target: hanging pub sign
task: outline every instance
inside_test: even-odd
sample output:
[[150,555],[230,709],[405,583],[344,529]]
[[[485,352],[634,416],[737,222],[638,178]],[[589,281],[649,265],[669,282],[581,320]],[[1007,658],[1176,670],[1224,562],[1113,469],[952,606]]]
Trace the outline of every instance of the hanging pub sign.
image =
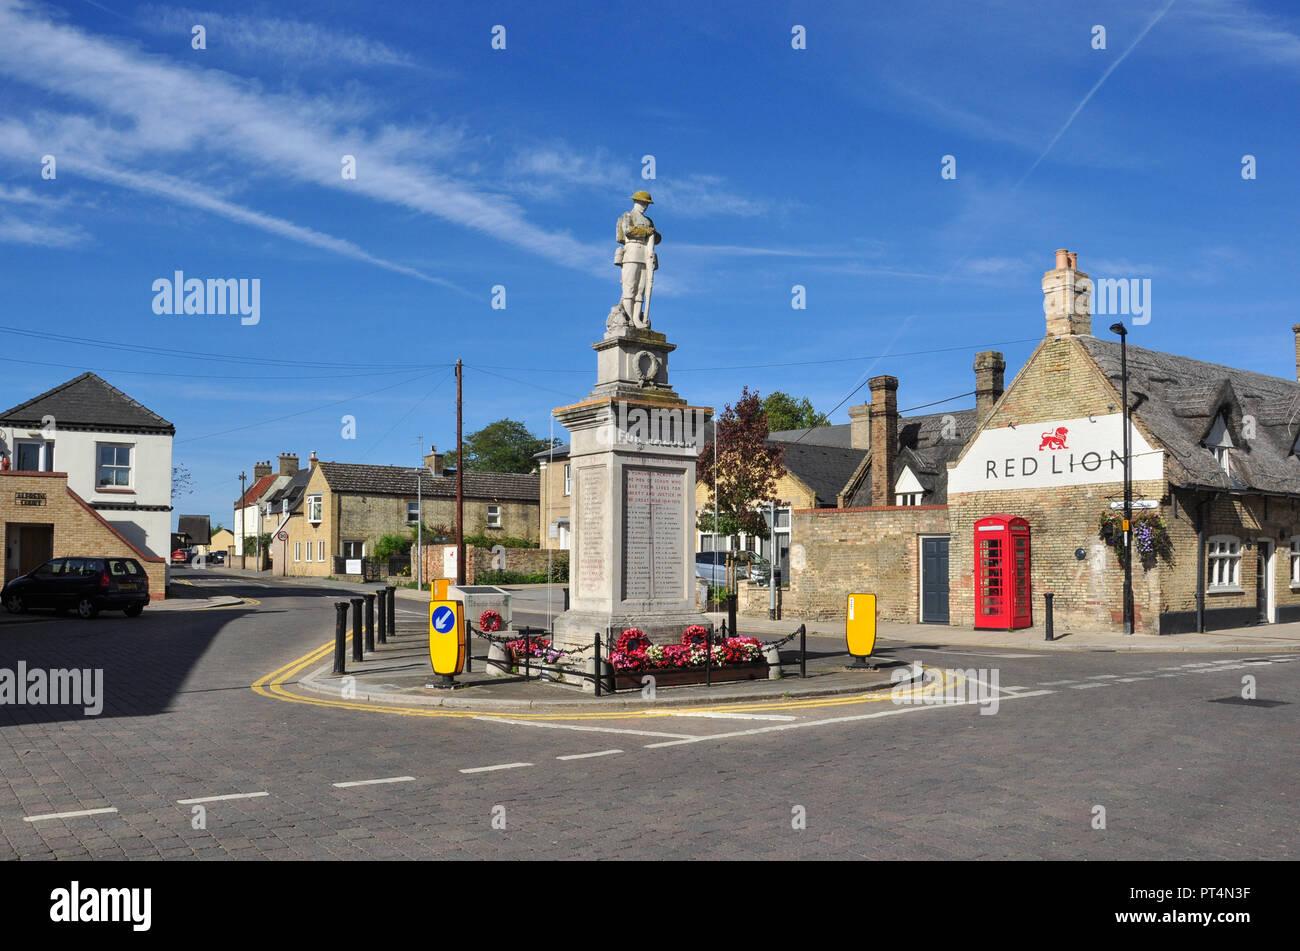
[[[1124,481],[1122,414],[984,428],[949,475],[948,494],[1055,487]],[[1163,452],[1153,449],[1134,425],[1131,435],[1131,477],[1134,482],[1164,479]]]

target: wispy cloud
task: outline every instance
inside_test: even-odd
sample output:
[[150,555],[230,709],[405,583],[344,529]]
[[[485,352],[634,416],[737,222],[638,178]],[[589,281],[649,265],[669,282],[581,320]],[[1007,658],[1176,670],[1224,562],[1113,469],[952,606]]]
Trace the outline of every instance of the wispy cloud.
[[76,247],[88,243],[90,237],[78,226],[67,227],[21,220],[6,214],[0,214],[0,242],[15,244],[22,244],[53,248],[67,248]]
[[241,58],[272,56],[291,65],[311,65],[412,68],[418,65],[411,57],[383,43],[353,34],[335,32],[307,22],[277,18],[240,16],[200,10],[146,5],[138,9],[135,20],[141,27],[155,34],[173,34],[188,39],[195,24],[205,27],[207,49],[230,53]]
[[[145,163],[206,162],[214,154],[239,165],[246,178],[271,173],[305,184],[329,188],[432,216],[570,267],[605,276],[605,249],[533,225],[514,201],[438,171],[400,162],[374,147],[377,139],[355,128],[338,128],[329,104],[293,95],[272,95],[219,70],[177,66],[165,58],[142,54],[120,43],[93,37],[78,29],[43,19],[16,0],[0,0],[0,74],[94,109],[94,118],[73,113],[28,115],[0,134],[0,148],[22,131],[45,150],[86,157],[101,168],[130,168]],[[343,181],[339,169],[344,153],[357,157],[357,179]],[[183,178],[174,168],[160,170]]]

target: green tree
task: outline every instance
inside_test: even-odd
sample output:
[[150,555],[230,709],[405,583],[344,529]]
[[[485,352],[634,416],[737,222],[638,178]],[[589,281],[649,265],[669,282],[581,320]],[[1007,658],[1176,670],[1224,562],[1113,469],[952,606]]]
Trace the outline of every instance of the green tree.
[[766,538],[770,532],[763,513],[758,505],[775,500],[775,483],[785,473],[782,465],[783,449],[767,442],[769,430],[762,403],[757,392],[751,394],[746,386],[736,406],[727,405],[722,415],[716,419],[716,467],[714,445],[711,441],[703,447],[697,461],[698,481],[706,486],[709,499],[699,517],[697,526],[700,531],[732,537],[734,550],[740,533]]
[[[531,434],[524,423],[506,418],[496,421],[464,438],[466,469],[476,471],[528,473],[536,467],[533,455],[550,447],[553,441]],[[456,452],[451,452],[448,457],[448,465],[454,465],[458,462]]]
[[767,419],[769,432],[819,427],[829,425],[829,419],[826,414],[817,412],[807,397],[797,400],[788,394],[778,390],[771,393],[762,401],[762,407]]

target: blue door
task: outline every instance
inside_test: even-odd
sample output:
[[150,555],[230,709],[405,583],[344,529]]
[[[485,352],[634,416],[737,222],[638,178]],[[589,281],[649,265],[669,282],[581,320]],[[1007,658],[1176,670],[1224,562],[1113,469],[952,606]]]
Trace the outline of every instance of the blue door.
[[929,537],[921,539],[921,623],[947,623],[949,619],[949,539],[945,537]]

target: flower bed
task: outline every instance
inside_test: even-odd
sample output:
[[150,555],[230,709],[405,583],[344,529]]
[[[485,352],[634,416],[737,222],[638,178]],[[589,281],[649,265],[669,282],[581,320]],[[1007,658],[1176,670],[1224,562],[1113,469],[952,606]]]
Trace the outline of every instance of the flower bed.
[[523,664],[526,657],[548,663],[554,663],[564,656],[564,652],[552,648],[550,640],[545,638],[520,638],[515,640],[506,642],[506,648],[514,664]]
[[680,645],[654,645],[637,629],[628,629],[621,634],[608,658],[615,671],[615,688],[639,686],[641,677],[647,674],[655,676],[657,684],[668,685],[705,682],[707,652],[711,653],[712,681],[723,682],[767,677],[767,668],[761,643],[753,637],[733,637],[714,643],[710,652],[707,646],[707,632],[702,626],[694,625],[685,630]]

